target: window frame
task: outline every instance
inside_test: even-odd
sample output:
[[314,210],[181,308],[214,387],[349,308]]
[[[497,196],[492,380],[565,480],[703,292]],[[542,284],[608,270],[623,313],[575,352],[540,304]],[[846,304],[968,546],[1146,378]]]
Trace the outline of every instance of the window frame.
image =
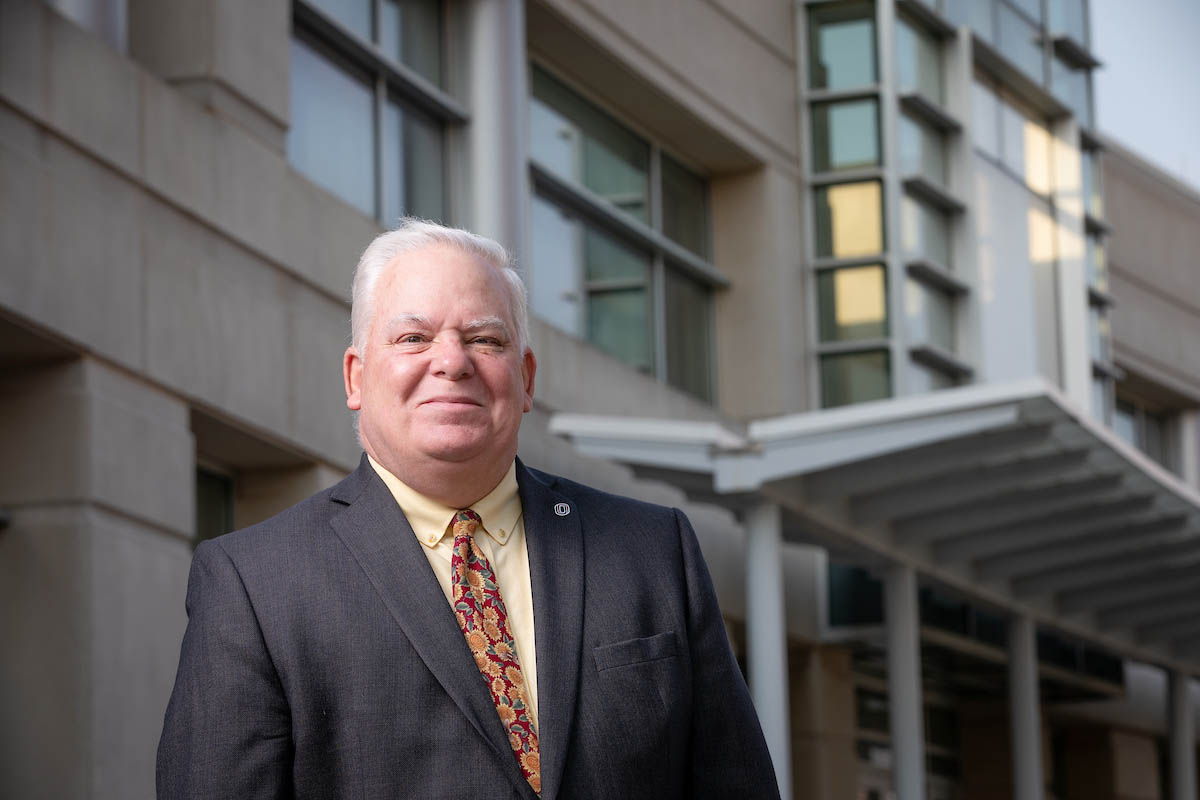
[[[649,148],[648,190],[649,220],[643,223],[586,187],[560,175],[538,160],[531,147],[528,164],[532,192],[554,206],[632,247],[650,255],[649,288],[653,367],[650,377],[677,390],[711,403],[716,399],[718,382],[716,369],[714,299],[717,292],[730,286],[731,281],[706,258],[667,236],[663,229],[663,157],[703,179],[706,226],[704,250],[712,252],[712,216],[709,174],[616,111],[592,93],[555,69],[552,64],[531,55],[526,96],[533,102],[533,73],[539,70],[645,142]],[[704,335],[708,357],[704,393],[699,395],[670,380],[667,335],[667,271],[672,271],[704,286],[709,292]],[[571,333],[591,345],[585,321],[584,330]],[[588,281],[583,276],[578,289],[586,295]],[[536,265],[531,262],[530,279],[536,281]]]
[[[383,170],[384,160],[385,111],[389,103],[397,104],[402,112],[414,111],[439,123],[442,148],[440,220],[448,219],[453,202],[446,156],[446,145],[452,128],[470,122],[471,116],[467,108],[449,93],[409,66],[386,55],[376,43],[363,38],[339,20],[306,0],[292,0],[289,42],[299,41],[338,69],[366,76],[362,84],[372,94],[372,203],[374,211],[367,215],[386,227],[394,225],[396,220],[386,218],[386,181]],[[444,2],[441,8],[440,45],[443,76],[447,41],[446,6]],[[301,175],[358,210],[362,210],[311,177],[298,164],[288,162]],[[376,25],[380,15],[381,0],[372,0],[372,26]]]

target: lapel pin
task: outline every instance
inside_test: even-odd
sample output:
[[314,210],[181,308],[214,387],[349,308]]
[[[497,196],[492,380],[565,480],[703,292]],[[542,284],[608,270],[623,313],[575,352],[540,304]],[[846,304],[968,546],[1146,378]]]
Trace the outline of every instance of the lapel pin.
[[557,503],[554,507],[555,514],[561,517],[566,516],[570,513],[570,508],[568,504],[564,503]]

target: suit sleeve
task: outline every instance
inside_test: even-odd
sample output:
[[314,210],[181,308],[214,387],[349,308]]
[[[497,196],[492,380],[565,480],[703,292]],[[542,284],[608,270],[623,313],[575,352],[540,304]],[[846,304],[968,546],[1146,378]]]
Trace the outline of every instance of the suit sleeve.
[[178,673],[166,714],[157,756],[157,796],[159,800],[236,798],[271,799],[291,797],[292,741],[290,715],[278,675],[268,653],[256,615],[236,567],[219,542],[203,542],[195,551],[187,591],[188,624],[183,640]]
[[680,533],[687,590],[688,653],[692,670],[692,705],[687,796],[714,798],[780,798],[773,765],[745,681],[733,656],[710,576],[693,530],[685,515],[676,509],[675,514]]

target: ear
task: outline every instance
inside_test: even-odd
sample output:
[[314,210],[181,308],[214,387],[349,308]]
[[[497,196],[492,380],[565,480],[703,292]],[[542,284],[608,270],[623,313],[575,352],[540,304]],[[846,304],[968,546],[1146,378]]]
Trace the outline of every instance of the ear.
[[524,400],[523,411],[527,413],[532,410],[534,391],[534,381],[537,365],[536,359],[531,349],[526,348],[521,368],[524,385]]
[[349,409],[357,411],[361,409],[361,389],[363,362],[354,347],[347,347],[343,357],[343,368],[344,386],[346,394],[346,404]]

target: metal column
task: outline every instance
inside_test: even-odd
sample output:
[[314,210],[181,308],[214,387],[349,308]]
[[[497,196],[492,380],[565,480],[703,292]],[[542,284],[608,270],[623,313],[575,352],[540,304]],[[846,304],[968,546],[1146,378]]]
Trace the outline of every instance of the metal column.
[[1168,710],[1169,724],[1169,759],[1171,800],[1194,800],[1197,795],[1195,752],[1195,737],[1193,712],[1190,694],[1190,680],[1188,675],[1173,669],[1169,674]]
[[1035,625],[1028,616],[1014,616],[1009,623],[1009,696],[1011,741],[1013,770],[1014,800],[1041,800],[1044,796],[1044,782],[1042,760],[1042,743]]
[[893,783],[898,800],[925,800],[925,765],[922,684],[920,658],[920,632],[916,574],[910,566],[897,564],[889,568],[886,577],[886,633],[891,744],[893,757]]
[[469,219],[464,222],[472,230],[495,239],[517,255],[519,264],[530,259],[528,244],[530,198],[529,194],[527,128],[528,108],[524,0],[473,0],[463,5],[468,41],[463,52],[468,54],[467,76],[471,121],[464,129],[469,166]]
[[773,762],[782,798],[791,798],[791,780],[790,711],[788,690],[787,635],[782,559],[781,513],[777,504],[759,503],[745,513],[748,537],[746,554],[747,628],[747,656],[750,689]]

